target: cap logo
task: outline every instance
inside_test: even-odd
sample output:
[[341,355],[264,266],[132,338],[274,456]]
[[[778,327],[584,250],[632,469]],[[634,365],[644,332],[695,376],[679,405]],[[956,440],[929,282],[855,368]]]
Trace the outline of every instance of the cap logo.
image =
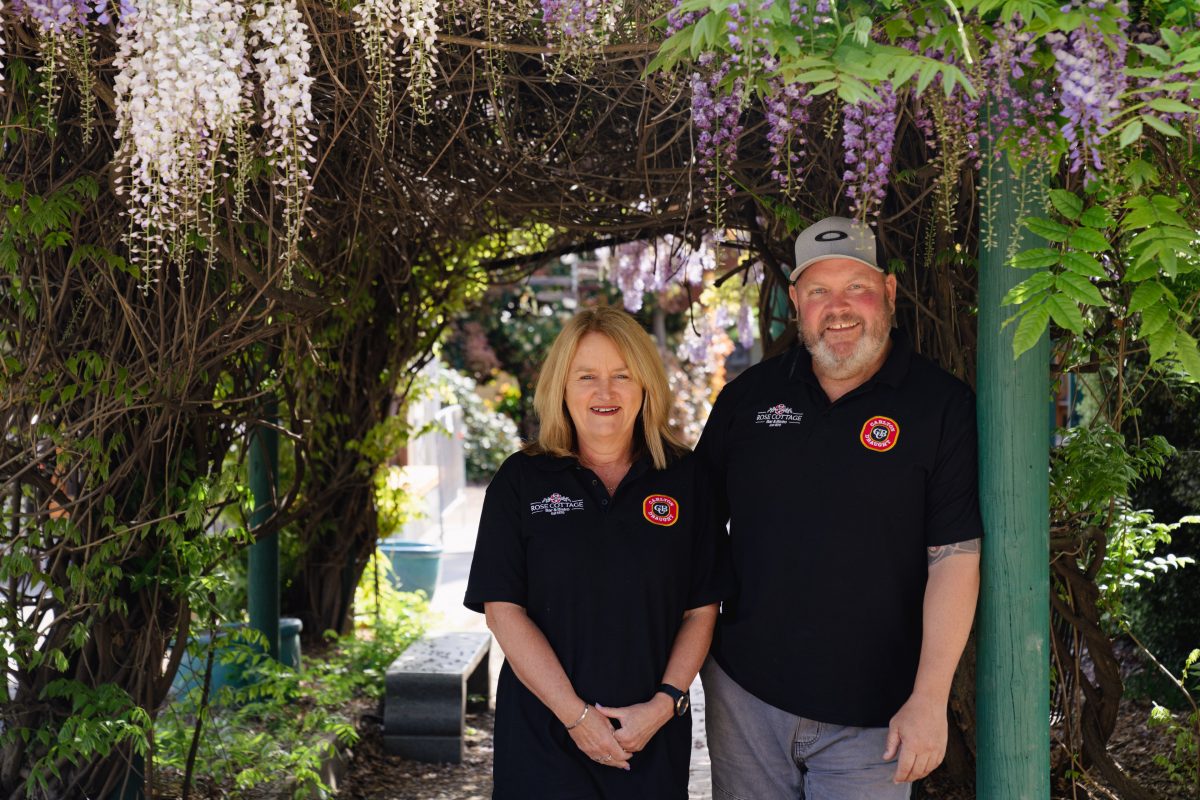
[[661,494],[653,494],[646,497],[643,502],[643,516],[651,523],[666,527],[673,525],[678,520],[678,503],[674,498]]
[[838,230],[832,230],[819,233],[814,237],[817,242],[828,242],[837,241],[849,238],[848,234],[846,232]]
[[885,452],[893,448],[897,442],[899,434],[899,426],[893,419],[883,416],[874,416],[865,422],[860,433],[860,441],[867,449],[877,452]]

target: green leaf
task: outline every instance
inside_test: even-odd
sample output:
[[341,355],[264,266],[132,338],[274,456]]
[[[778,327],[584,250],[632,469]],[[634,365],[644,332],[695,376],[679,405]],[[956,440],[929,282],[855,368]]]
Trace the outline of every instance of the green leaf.
[[1101,230],[1106,229],[1114,225],[1115,221],[1111,213],[1108,209],[1102,206],[1094,206],[1085,210],[1079,218],[1080,223],[1089,227]]
[[1144,185],[1157,183],[1159,178],[1158,170],[1150,163],[1141,158],[1137,158],[1130,161],[1125,167],[1123,171],[1124,176],[1129,179],[1134,189],[1139,189]]
[[1157,97],[1152,99],[1148,102],[1148,106],[1154,110],[1165,113],[1186,113],[1193,114],[1200,113],[1198,110],[1180,101],[1163,97]]
[[1062,262],[1067,269],[1076,274],[1094,278],[1103,279],[1109,276],[1099,261],[1093,256],[1084,252],[1073,250],[1068,250],[1063,255]]
[[1107,305],[1098,288],[1085,277],[1068,271],[1059,274],[1056,280],[1056,285],[1060,292],[1068,296],[1075,302],[1096,306],[1103,306]]
[[1122,128],[1119,138],[1119,146],[1124,149],[1140,138],[1143,132],[1144,127],[1141,119],[1134,119]]
[[1067,242],[1071,235],[1071,229],[1063,224],[1045,218],[1031,217],[1023,221],[1024,226],[1036,235],[1053,242]]
[[1050,319],[1050,312],[1044,303],[1029,309],[1021,318],[1014,335],[1013,344],[1014,358],[1018,357],[1036,345],[1046,330]]
[[1170,307],[1165,304],[1155,303],[1145,308],[1142,312],[1142,321],[1139,331],[1139,338],[1148,338],[1160,331],[1171,322],[1172,315]]
[[1140,116],[1146,124],[1165,135],[1173,137],[1182,138],[1182,134],[1174,127],[1168,123],[1152,115],[1144,114]]
[[796,74],[792,80],[799,83],[815,84],[833,80],[837,77],[835,72],[829,69],[817,69],[803,72]]
[[1059,263],[1061,257],[1059,251],[1049,248],[1032,248],[1018,252],[1011,262],[1013,267],[1020,269],[1042,269],[1053,266]]
[[1052,189],[1049,193],[1051,201],[1057,211],[1063,216],[1073,221],[1078,220],[1083,209],[1083,201],[1072,192],[1062,189]]
[[1040,272],[1012,287],[1001,300],[1001,305],[1023,304],[1052,287],[1055,282],[1055,275],[1050,272]]
[[1176,353],[1182,365],[1192,380],[1200,382],[1200,351],[1197,346],[1196,340],[1187,333],[1181,330],[1177,334],[1175,342]]
[[1175,346],[1176,337],[1179,332],[1177,327],[1173,325],[1165,325],[1155,333],[1146,337],[1149,347],[1149,355],[1151,363],[1157,362],[1169,353]]
[[1149,56],[1154,60],[1165,66],[1170,65],[1171,59],[1167,52],[1162,48],[1154,45],[1142,44],[1134,44],[1140,51]]
[[1165,293],[1165,288],[1158,281],[1147,281],[1137,286],[1130,299],[1128,310],[1130,314],[1141,312],[1158,303]]
[[935,63],[928,63],[920,67],[917,84],[917,95],[923,94],[927,87],[938,74],[938,65]]
[[1051,316],[1057,325],[1076,334],[1082,334],[1086,327],[1086,322],[1083,317],[1076,302],[1061,294],[1050,294],[1047,298],[1047,304]]
[[1069,243],[1072,248],[1090,252],[1100,252],[1111,249],[1108,239],[1092,228],[1084,227],[1077,229],[1070,233]]

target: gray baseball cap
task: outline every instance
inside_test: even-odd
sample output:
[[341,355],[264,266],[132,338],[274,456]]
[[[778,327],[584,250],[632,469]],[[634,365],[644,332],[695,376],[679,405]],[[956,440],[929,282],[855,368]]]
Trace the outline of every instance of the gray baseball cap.
[[795,266],[790,274],[789,281],[794,282],[806,267],[818,261],[830,258],[844,258],[860,262],[880,271],[885,271],[877,264],[875,236],[868,226],[858,221],[842,217],[832,216],[823,219],[806,228],[798,237],[795,244]]

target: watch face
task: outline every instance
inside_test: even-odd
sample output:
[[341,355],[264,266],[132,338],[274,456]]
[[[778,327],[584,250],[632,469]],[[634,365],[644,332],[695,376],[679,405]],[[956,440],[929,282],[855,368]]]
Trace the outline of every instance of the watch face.
[[688,710],[690,705],[689,696],[685,693],[678,698],[675,703],[675,712],[676,716],[683,716]]

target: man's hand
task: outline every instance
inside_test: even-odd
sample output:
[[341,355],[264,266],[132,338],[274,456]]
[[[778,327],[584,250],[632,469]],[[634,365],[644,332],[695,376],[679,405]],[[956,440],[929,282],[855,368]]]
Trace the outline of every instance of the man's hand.
[[886,749],[882,759],[889,762],[899,754],[897,768],[893,778],[894,783],[910,782],[923,778],[935,769],[944,759],[947,743],[947,704],[913,694],[890,721]]
[[667,695],[658,692],[650,700],[643,703],[620,708],[594,707],[606,717],[620,721],[621,726],[615,733],[616,740],[624,750],[633,753],[640,752],[657,732],[673,715],[673,703]]

